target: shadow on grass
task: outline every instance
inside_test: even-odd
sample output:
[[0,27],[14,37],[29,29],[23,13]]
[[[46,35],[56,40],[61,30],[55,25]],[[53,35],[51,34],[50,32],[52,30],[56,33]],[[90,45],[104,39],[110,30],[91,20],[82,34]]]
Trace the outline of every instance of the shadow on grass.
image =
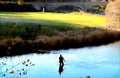
[[31,39],[33,40],[37,37],[35,36],[43,35],[50,36],[54,36],[59,34],[59,32],[62,32],[70,30],[77,30],[79,29],[89,27],[87,26],[71,24],[63,22],[56,21],[44,20],[38,20],[22,19],[6,18],[8,19],[4,18],[2,18],[0,21],[1,21],[0,24],[0,38],[16,38],[14,37],[18,36],[25,40]]

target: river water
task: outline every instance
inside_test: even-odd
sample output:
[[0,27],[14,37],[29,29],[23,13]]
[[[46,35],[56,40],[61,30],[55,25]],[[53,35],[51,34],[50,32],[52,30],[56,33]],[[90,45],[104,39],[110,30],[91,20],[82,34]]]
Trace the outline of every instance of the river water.
[[[0,58],[0,78],[120,78],[120,42],[116,42],[111,44],[94,47],[87,47],[75,49],[61,50],[51,51],[50,53],[46,54],[36,54],[38,53],[24,55],[11,57],[4,57]],[[65,59],[65,63],[63,67],[59,67],[59,63],[58,59],[60,54],[62,54]]]

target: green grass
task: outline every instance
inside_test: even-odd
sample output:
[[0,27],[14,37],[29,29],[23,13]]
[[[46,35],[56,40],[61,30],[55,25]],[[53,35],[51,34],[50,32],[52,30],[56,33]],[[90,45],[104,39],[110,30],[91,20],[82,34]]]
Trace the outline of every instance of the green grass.
[[81,26],[91,26],[103,24],[105,21],[106,23],[106,19],[103,17],[94,15],[80,14],[75,14],[65,13],[67,14],[61,13],[48,13],[34,12],[1,12],[0,15],[2,18],[11,19],[13,19],[17,21],[20,21],[21,19],[26,20],[35,20],[32,22],[36,22],[36,21],[42,24],[50,24],[49,21],[54,21],[59,22],[56,24],[59,24],[60,21],[61,25],[63,23],[71,24],[77,26],[75,25],[79,26],[83,25]]
[[[35,36],[40,35],[47,35],[51,36],[53,34],[54,30],[61,31],[73,30],[76,29],[88,27],[92,27],[100,25],[106,22],[106,18],[104,16],[88,14],[80,13],[82,14],[77,13],[79,14],[71,13],[50,13],[34,12],[1,12],[0,15],[0,35],[5,36],[9,36],[7,35],[15,37],[16,35],[21,36],[25,35],[23,36],[27,37],[25,36],[30,34],[27,33],[29,33]],[[30,29],[30,32],[26,30],[26,29]]]

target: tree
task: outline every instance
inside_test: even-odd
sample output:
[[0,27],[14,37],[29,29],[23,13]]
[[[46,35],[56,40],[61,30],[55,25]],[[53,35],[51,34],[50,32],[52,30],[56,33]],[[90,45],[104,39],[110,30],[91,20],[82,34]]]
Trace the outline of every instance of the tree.
[[18,63],[11,64],[10,62],[14,63],[13,62],[12,60],[9,61],[8,59],[12,59],[8,57],[3,57],[1,61],[0,59],[0,78],[24,78],[24,75],[27,75],[27,73],[32,66],[35,66],[35,64],[33,64],[31,60],[27,58],[21,61],[16,62]]
[[23,5],[24,1],[25,0],[19,0],[17,1],[18,5]]

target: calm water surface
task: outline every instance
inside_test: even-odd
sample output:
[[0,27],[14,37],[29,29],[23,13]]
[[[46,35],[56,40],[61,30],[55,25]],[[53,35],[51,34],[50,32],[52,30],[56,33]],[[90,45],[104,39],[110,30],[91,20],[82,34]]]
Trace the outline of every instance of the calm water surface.
[[[63,50],[51,51],[51,53],[47,54],[31,54],[19,56],[4,58],[6,57],[0,58],[0,78],[87,78],[87,76],[90,76],[90,78],[120,78],[120,42],[117,42],[117,43],[106,45],[94,47],[88,47],[75,49]],[[62,54],[65,59],[65,64],[64,66],[60,68],[58,59],[60,54]],[[61,71],[61,75],[60,73]]]

